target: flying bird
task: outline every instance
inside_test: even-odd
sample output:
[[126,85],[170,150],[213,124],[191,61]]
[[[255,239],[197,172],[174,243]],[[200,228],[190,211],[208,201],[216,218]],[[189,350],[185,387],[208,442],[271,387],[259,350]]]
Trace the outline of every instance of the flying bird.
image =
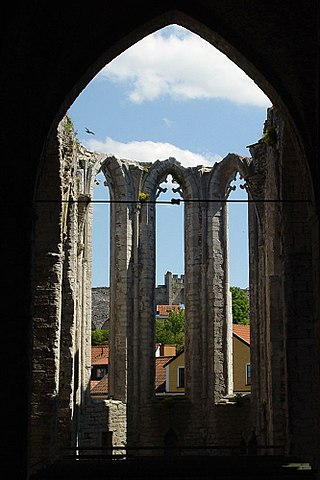
[[86,133],[94,135],[96,134],[91,130],[86,127],[85,128]]

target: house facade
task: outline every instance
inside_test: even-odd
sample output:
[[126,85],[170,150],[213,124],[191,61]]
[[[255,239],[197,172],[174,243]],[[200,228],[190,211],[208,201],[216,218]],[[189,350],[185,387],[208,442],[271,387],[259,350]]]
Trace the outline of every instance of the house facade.
[[175,394],[184,394],[185,388],[184,390],[185,384],[185,352],[183,351],[177,356],[167,362],[164,366],[166,373],[166,393]]
[[[250,343],[250,325],[245,325],[233,324],[233,393],[242,393],[251,392],[251,378]],[[168,360],[163,366],[166,371],[165,393],[177,395],[178,394],[183,395],[185,390],[185,353],[183,352],[178,355]]]
[[246,325],[234,324],[233,327],[233,389],[235,393],[250,392],[251,390],[251,374],[250,351],[250,326]]

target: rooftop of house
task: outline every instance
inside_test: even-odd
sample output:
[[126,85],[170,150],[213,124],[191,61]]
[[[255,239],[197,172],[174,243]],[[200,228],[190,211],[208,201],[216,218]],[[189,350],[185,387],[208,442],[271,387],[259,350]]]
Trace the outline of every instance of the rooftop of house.
[[168,314],[172,311],[178,313],[179,305],[165,305],[158,304],[156,308],[157,310],[157,315],[162,316],[168,316]]
[[90,394],[99,396],[108,394],[108,374],[107,374],[99,381],[91,381],[90,384]]
[[180,357],[184,352],[184,351],[183,349],[180,353],[175,356],[169,358],[169,356],[166,362],[166,363],[162,366],[165,367],[172,362]]
[[165,391],[166,371],[163,367],[169,361],[175,357],[172,356],[161,356],[163,357],[158,357],[154,360],[156,360],[155,385],[155,389],[156,393],[161,393]]
[[102,346],[92,346],[91,349],[91,364],[92,366],[101,365],[108,365],[109,353],[109,346],[105,345],[100,345]]
[[233,334],[235,335],[249,345],[250,345],[250,325],[233,324]]

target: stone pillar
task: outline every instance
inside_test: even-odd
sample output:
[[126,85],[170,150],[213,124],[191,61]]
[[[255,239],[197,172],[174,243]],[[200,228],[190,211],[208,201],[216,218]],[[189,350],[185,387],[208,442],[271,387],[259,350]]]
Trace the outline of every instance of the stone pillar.
[[[315,294],[313,286],[313,261],[312,228],[310,220],[314,214],[312,207],[312,192],[310,185],[309,173],[303,168],[298,151],[285,126],[281,143],[283,149],[281,153],[282,173],[282,195],[289,203],[284,203],[282,210],[283,239],[282,245],[284,295],[286,319],[287,383],[288,393],[287,397],[288,407],[288,438],[289,452],[300,455],[312,462],[318,461],[317,456],[311,456],[314,449],[314,440],[317,430],[317,417],[316,406],[313,399],[314,392],[319,390],[319,379],[317,375],[318,353],[318,341],[316,330],[314,307],[318,301],[319,291]],[[304,199],[311,202],[304,203]]]
[[140,281],[139,284],[139,329],[140,367],[141,371],[140,384],[140,400],[142,404],[150,401],[154,395],[155,375],[155,220],[155,205],[151,204],[141,204],[140,217],[139,246]]
[[[149,407],[153,400],[155,380],[155,220],[155,204],[139,201],[139,196],[142,192],[148,195],[148,200],[155,200],[156,190],[149,173],[149,165],[135,163],[130,166],[131,182],[133,194],[132,199],[136,201],[133,213],[133,244],[132,257],[134,272],[131,291],[133,302],[133,306],[131,318],[132,326],[132,345],[130,351],[130,382],[128,390],[128,438],[131,444],[141,444],[142,432],[141,425],[144,420],[140,418],[144,409]],[[153,420],[150,416],[150,426]]]
[[35,471],[54,459],[57,449],[57,419],[59,387],[60,340],[62,283],[64,258],[62,243],[63,207],[61,201],[60,154],[60,148],[59,137],[54,137],[48,147],[47,156],[42,181],[39,186],[37,200],[41,201],[36,204],[37,212],[37,220],[35,230],[35,240],[33,286],[34,290],[33,297],[34,312],[33,325],[33,347],[32,374],[33,380],[31,406],[31,469]]
[[229,211],[227,202],[224,206],[224,230],[223,234],[225,239],[224,244],[224,279],[223,286],[225,301],[225,321],[223,327],[223,341],[225,345],[225,360],[224,364],[226,383],[226,391],[227,395],[231,395],[233,392],[233,333],[232,321],[233,323],[232,314],[232,297],[230,289],[230,275],[229,252]]
[[[311,231],[307,213],[311,208],[311,203],[305,202],[310,196],[308,175],[301,166],[297,151],[287,127],[278,116],[276,111],[270,109],[265,127],[273,129],[275,141],[268,145],[261,141],[251,148],[255,170],[248,180],[249,187],[253,200],[267,200],[256,204],[255,211],[256,219],[250,230],[251,276],[250,282],[252,317],[252,396],[257,414],[256,420],[260,442],[285,445],[287,453],[294,454],[300,452],[312,461],[310,453],[313,449],[311,438],[315,423],[316,415],[313,403],[308,401],[319,381],[315,373],[316,353],[312,290],[307,286],[312,284],[310,273],[312,269],[312,252]],[[252,232],[252,227],[256,228],[256,233]]]
[[[110,248],[110,331],[109,382],[109,397],[126,403],[127,397],[127,376],[131,366],[128,363],[128,335],[132,328],[132,313],[133,305],[132,300],[133,296],[132,283],[134,268],[132,256],[133,239],[134,207],[130,202],[132,198],[132,190],[128,177],[129,173],[125,166],[114,157],[110,157],[101,165],[109,186],[111,200],[120,200],[120,203],[111,203],[110,214],[111,243]],[[122,200],[129,200],[129,203],[121,203]]]
[[79,400],[77,397],[79,386],[79,380],[81,360],[79,352],[79,342],[81,338],[81,332],[77,323],[77,316],[78,288],[76,275],[77,273],[77,223],[75,220],[77,208],[77,204],[72,204],[69,209],[66,224],[66,232],[64,245],[65,253],[65,259],[63,273],[62,298],[61,300],[62,308],[62,317],[60,339],[60,363],[59,367],[60,373],[59,410],[58,416],[59,424],[59,448],[76,446],[76,440],[78,428]]
[[[208,337],[203,338],[201,334],[204,320],[202,316],[201,303],[201,297],[206,294],[201,289],[203,280],[201,267],[202,259],[202,234],[201,227],[203,219],[203,213],[200,203],[195,202],[189,203],[185,203],[185,395],[193,402],[197,402],[202,396],[202,388],[203,382],[208,380],[203,378],[200,372],[202,372],[202,354],[206,355],[207,349],[207,345],[202,344],[208,341]],[[207,375],[207,371],[202,374]]]
[[231,392],[232,378],[229,371],[232,367],[232,342],[231,325],[232,319],[230,313],[230,292],[227,291],[229,283],[228,268],[226,255],[228,246],[227,243],[227,212],[226,205],[218,202],[211,202],[208,207],[208,249],[209,255],[208,260],[207,297],[207,301],[212,317],[212,329],[209,333],[209,338],[212,338],[213,367],[213,374],[214,382],[212,394],[215,402]]

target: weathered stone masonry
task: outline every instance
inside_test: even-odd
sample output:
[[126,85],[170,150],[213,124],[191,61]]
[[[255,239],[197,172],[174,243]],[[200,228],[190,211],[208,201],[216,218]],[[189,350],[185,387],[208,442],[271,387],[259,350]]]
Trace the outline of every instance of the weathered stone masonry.
[[[111,233],[111,240],[110,315],[111,329],[109,383],[110,397],[127,403],[128,441],[129,446],[153,445],[162,446],[168,429],[174,429],[179,438],[190,445],[201,445],[213,437],[217,443],[231,443],[230,432],[226,433],[227,429],[216,432],[216,424],[219,420],[222,410],[214,405],[225,395],[232,393],[231,336],[231,321],[227,250],[227,210],[226,203],[218,201],[226,198],[229,184],[239,169],[244,173],[248,162],[235,155],[229,155],[225,160],[211,168],[198,167],[190,169],[184,168],[174,159],[149,164],[119,160],[113,157],[106,158],[101,165],[109,186],[112,200],[128,199],[128,204],[111,203]],[[154,350],[155,274],[155,204],[138,202],[140,192],[145,192],[152,201],[156,198],[159,185],[169,173],[182,187],[185,204],[186,267],[185,278],[186,332],[186,395],[184,399],[171,399],[169,418],[166,403],[154,396]],[[237,437],[242,428],[239,424],[232,434]],[[187,417],[192,419],[191,423],[185,421]],[[211,425],[208,429],[208,421],[211,417]]]
[[[156,286],[155,291],[155,305],[175,305],[184,304],[184,275],[179,276],[170,272],[166,272],[165,277],[165,284]],[[110,311],[110,287],[92,287],[92,329],[109,329]]]
[[[58,166],[55,183],[49,178],[52,196],[45,181],[39,192],[39,215],[48,215],[48,204],[56,215],[53,234],[41,230],[37,233],[39,249],[45,240],[44,252],[55,251],[56,266],[48,278],[48,269],[35,275],[35,290],[39,302],[52,302],[53,308],[45,309],[44,314],[50,313],[50,335],[43,338],[44,318],[40,316],[40,305],[35,316],[34,333],[34,395],[32,425],[35,458],[55,455],[64,445],[100,445],[105,432],[112,431],[114,443],[136,445],[148,444],[161,446],[167,430],[172,427],[179,437],[189,444],[196,445],[214,437],[216,441],[227,442],[226,430],[216,433],[215,425],[219,418],[216,402],[232,391],[231,377],[231,324],[227,260],[227,209],[225,203],[201,201],[206,198],[215,199],[225,198],[229,183],[243,160],[232,154],[212,169],[201,167],[186,170],[174,159],[148,164],[127,161],[88,152],[77,144],[71,133],[67,118],[59,129],[57,137],[50,150]],[[154,397],[154,344],[155,278],[155,204],[138,202],[140,192],[145,192],[155,199],[159,185],[170,172],[182,187],[184,199],[199,200],[185,204],[186,252],[185,301],[188,314],[186,334],[187,381],[185,398],[181,402],[172,400],[169,411],[165,404]],[[91,242],[92,208],[88,201],[92,195],[94,180],[100,169],[104,172],[112,200],[128,200],[129,203],[111,203],[111,260],[110,315],[111,326],[109,383],[110,401],[98,404],[92,401],[88,389],[90,374],[91,284]],[[193,420],[185,423],[185,415]],[[44,419],[51,422],[44,428]],[[205,428],[212,417],[210,429]],[[44,264],[39,253],[39,263]]]
[[274,142],[269,146],[261,142],[250,147],[254,170],[250,178],[252,197],[259,201],[263,199],[280,199],[280,202],[262,202],[249,207],[250,243],[250,292],[255,300],[251,304],[251,328],[252,404],[255,409],[255,419],[262,442],[285,445],[287,452],[301,454],[311,459],[313,437],[311,433],[315,427],[315,405],[311,399],[317,384],[317,368],[315,360],[316,334],[311,305],[317,296],[312,275],[312,247],[318,243],[312,210],[311,193],[307,187],[307,172],[302,168],[292,139],[277,112],[271,108],[265,126],[276,133]]
[[[114,445],[147,446],[163,446],[168,431],[174,431],[179,443],[191,446],[237,444],[241,431],[247,433],[254,425],[260,444],[282,444],[288,453],[304,453],[309,460],[312,449],[310,432],[315,424],[315,407],[310,394],[316,387],[317,366],[314,360],[316,332],[311,307],[316,296],[311,275],[317,232],[310,203],[296,202],[295,199],[307,200],[307,173],[301,168],[294,144],[277,112],[270,110],[266,124],[276,130],[276,141],[269,145],[261,141],[251,147],[252,160],[231,154],[211,168],[203,167],[184,168],[173,158],[151,164],[122,160],[85,150],[76,142],[66,118],[46,151],[51,168],[43,172],[38,191],[34,289],[32,430],[33,466],[53,460],[63,446],[104,446],[107,437]],[[185,227],[186,385],[184,398],[156,398],[154,391],[155,235],[156,205],[137,201],[141,192],[149,194],[152,201],[156,198],[158,186],[169,174],[180,184],[185,205]],[[231,324],[228,261],[227,196],[236,171],[245,179],[249,197],[250,265],[252,396],[250,404],[225,404],[220,401],[232,391]],[[111,337],[110,342],[109,401],[95,402],[90,398],[89,385],[91,362],[91,294],[92,194],[95,177],[100,170],[104,173],[112,200],[124,200],[130,203],[111,203],[110,304]],[[262,202],[267,198],[291,201]]]

